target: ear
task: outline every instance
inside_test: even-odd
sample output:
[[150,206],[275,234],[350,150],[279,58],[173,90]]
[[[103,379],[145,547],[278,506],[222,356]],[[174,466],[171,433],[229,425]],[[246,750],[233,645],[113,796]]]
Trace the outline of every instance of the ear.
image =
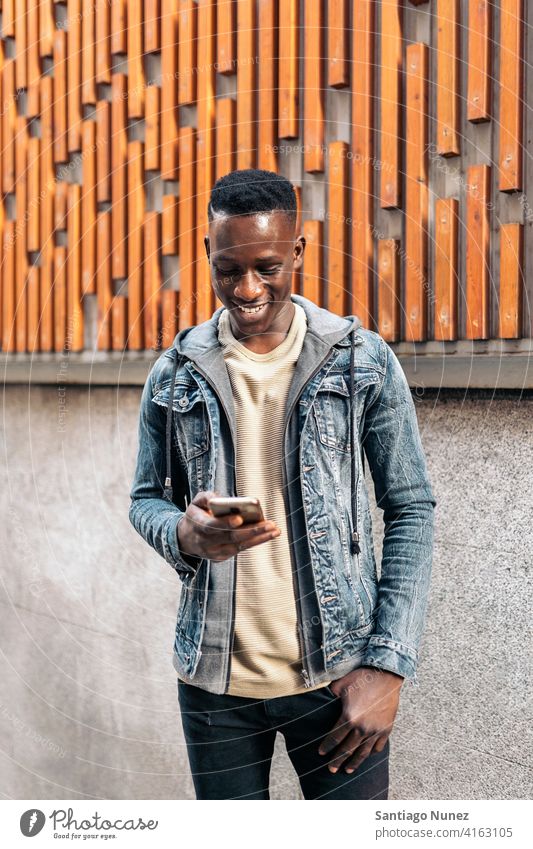
[[296,240],[294,244],[293,255],[293,270],[296,270],[302,267],[303,259],[306,243],[305,237],[303,235],[299,235]]

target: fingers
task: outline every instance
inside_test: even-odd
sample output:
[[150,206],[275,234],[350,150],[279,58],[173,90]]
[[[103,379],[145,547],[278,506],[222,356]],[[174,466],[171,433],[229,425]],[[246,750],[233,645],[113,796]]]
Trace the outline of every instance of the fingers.
[[363,745],[359,746],[358,750],[349,758],[345,764],[345,771],[350,774],[357,770],[367,757],[374,752],[381,752],[385,746],[388,737],[379,737],[379,735],[375,735],[375,736],[365,741]]

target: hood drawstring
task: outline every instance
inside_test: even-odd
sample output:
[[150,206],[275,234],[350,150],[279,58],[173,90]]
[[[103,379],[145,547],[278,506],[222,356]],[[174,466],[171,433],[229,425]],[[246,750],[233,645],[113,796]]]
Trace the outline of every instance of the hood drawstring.
[[166,427],[166,476],[163,494],[165,499],[172,503],[173,492],[171,472],[172,423],[173,403],[177,369],[180,358],[177,350],[173,366],[169,395],[169,403],[167,408]]
[[352,521],[351,550],[353,554],[360,554],[359,534],[357,530],[357,487],[356,464],[356,444],[354,422],[354,412],[353,408],[354,404],[355,368],[355,352],[354,354],[356,329],[354,322],[351,332],[350,373],[350,403],[349,407],[350,427],[351,478],[351,509]]

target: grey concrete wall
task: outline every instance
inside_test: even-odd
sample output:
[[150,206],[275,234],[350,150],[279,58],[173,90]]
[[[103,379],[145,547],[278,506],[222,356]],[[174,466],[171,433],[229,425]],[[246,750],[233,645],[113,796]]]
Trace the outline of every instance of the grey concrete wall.
[[[13,798],[194,798],[177,708],[176,681],[171,659],[179,581],[171,568],[136,535],[128,520],[129,491],[134,465],[140,388],[68,388],[62,398],[55,386],[8,386],[4,393],[1,503],[2,535],[0,750],[1,794]],[[419,422],[438,503],[433,587],[417,687],[406,684],[392,741],[392,798],[528,798],[531,794],[531,723],[524,708],[530,687],[531,643],[527,574],[532,558],[531,492],[533,480],[532,399],[441,398],[418,401]],[[299,798],[298,784],[280,740],[272,774],[273,798]],[[381,522],[375,517],[378,551]]]

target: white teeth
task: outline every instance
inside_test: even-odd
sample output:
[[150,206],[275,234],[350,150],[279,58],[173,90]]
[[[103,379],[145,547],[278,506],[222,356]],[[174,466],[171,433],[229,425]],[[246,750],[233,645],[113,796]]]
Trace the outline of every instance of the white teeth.
[[260,311],[264,308],[265,304],[255,307],[245,307],[239,306],[239,309],[243,312],[250,314],[256,313]]

